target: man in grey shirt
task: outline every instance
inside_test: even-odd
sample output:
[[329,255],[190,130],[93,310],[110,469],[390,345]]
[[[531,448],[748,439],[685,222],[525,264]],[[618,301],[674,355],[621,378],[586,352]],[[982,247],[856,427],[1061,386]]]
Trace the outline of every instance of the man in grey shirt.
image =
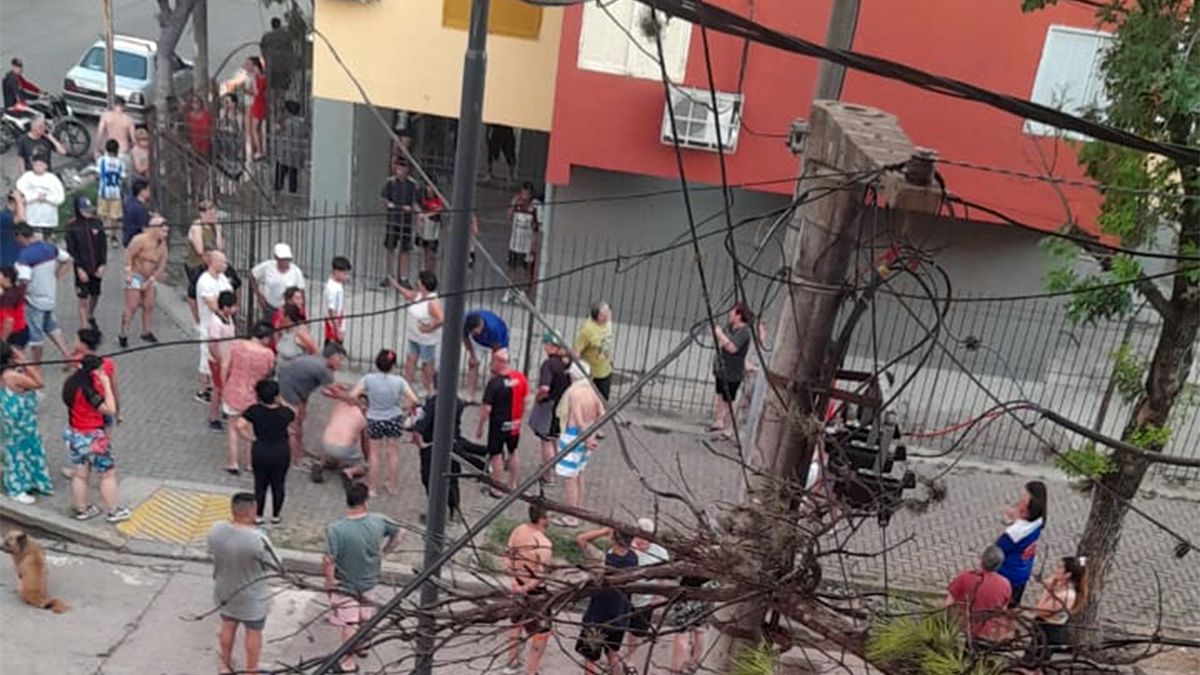
[[752,342],[752,331],[753,315],[744,302],[737,302],[728,314],[728,322],[724,330],[715,327],[713,332],[717,345],[717,351],[713,365],[716,395],[714,409],[714,420],[708,431],[726,433],[733,414],[732,404],[736,399],[746,368],[746,358]]
[[[382,558],[398,544],[399,527],[395,522],[380,514],[368,512],[367,503],[369,489],[361,483],[353,483],[346,488],[347,513],[345,517],[329,525],[326,531],[326,549],[322,563],[322,567],[330,603],[330,623],[338,627],[343,643],[352,636],[360,624],[374,615],[374,606],[366,596],[379,582]],[[357,668],[353,655],[349,653],[340,663],[338,672],[355,672]]]
[[295,416],[289,430],[289,436],[293,466],[297,466],[303,457],[305,448],[303,434],[308,399],[314,391],[322,387],[329,387],[327,394],[333,398],[345,398],[344,390],[338,385],[333,385],[335,372],[341,368],[346,358],[346,350],[338,342],[327,342],[320,356],[315,355],[300,357],[279,368],[277,375],[281,398],[284,404],[294,412]]
[[[282,569],[278,556],[266,535],[255,527],[255,496],[242,491],[231,498],[232,521],[215,523],[207,538],[209,555],[213,558],[214,598],[222,622],[219,634],[219,670],[224,673],[241,672],[257,672],[262,642],[262,634],[268,610],[268,579],[273,573]],[[232,651],[239,623],[245,627],[244,641],[246,660],[243,668],[235,668],[232,659]]]

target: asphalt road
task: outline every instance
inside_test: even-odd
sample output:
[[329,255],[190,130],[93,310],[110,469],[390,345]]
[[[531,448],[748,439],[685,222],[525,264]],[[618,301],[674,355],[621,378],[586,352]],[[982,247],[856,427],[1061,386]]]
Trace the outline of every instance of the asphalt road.
[[[65,74],[78,60],[94,40],[103,35],[101,0],[5,0],[0,7],[0,55],[5,71],[12,56],[20,56],[25,62],[26,76],[44,88],[60,93]],[[269,10],[258,0],[208,0],[210,63],[213,68],[231,52],[247,42],[256,43],[268,26],[270,18],[281,11],[277,4]],[[154,0],[113,0],[115,32],[154,40],[158,35],[157,4]],[[190,25],[176,51],[186,59],[191,59],[195,51]],[[222,74],[229,74],[241,61],[236,56]]]

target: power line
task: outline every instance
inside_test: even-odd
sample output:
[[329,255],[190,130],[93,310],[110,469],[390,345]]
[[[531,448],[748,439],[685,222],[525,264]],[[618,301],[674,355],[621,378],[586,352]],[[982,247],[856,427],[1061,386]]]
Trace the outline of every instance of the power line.
[[1185,165],[1200,165],[1200,149],[1152,140],[1111,126],[1090,121],[1050,107],[951,78],[931,73],[902,63],[849,50],[834,49],[774,30],[722,8],[689,0],[637,0],[665,13],[733,36],[745,38],[790,52],[834,62],[859,71],[906,83],[941,95],[978,102],[1014,115],[1125,147],[1161,155]]
[[962,160],[957,160],[938,157],[934,161],[947,165],[1022,179],[1061,185],[1094,189],[1099,192],[1119,192],[1174,199],[1200,199],[1200,194],[1157,189],[1129,187],[1080,179],[1073,179],[1061,176],[1041,174],[1000,167]]

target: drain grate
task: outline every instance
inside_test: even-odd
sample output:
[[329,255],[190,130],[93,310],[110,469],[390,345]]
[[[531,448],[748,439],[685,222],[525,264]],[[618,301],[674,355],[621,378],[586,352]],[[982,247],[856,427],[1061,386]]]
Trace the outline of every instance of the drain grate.
[[117,525],[118,531],[128,537],[183,544],[192,542],[205,536],[215,522],[230,519],[229,495],[223,494],[174,488],[159,488],[133,510],[131,519]]

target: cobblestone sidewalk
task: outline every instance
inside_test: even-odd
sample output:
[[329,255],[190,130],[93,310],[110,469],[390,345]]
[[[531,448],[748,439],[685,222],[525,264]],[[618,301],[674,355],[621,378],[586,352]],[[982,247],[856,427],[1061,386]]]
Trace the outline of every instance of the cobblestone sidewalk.
[[[113,433],[120,475],[162,480],[176,480],[250,489],[250,476],[232,477],[223,472],[224,436],[207,431],[205,406],[194,401],[196,346],[189,343],[116,356],[125,422]],[[590,508],[624,518],[655,514],[655,502],[631,467],[651,486],[690,495],[694,502],[713,509],[737,499],[740,476],[733,465],[699,442],[702,436],[647,424],[636,424],[625,433],[629,455],[624,458],[611,432],[588,469],[584,500]],[[954,572],[973,563],[980,549],[1000,532],[999,511],[1017,497],[1025,477],[958,468],[948,478],[949,491],[945,501],[923,514],[898,513],[887,532],[888,543],[906,541],[887,556],[888,582],[895,586],[940,592]],[[1130,513],[1106,604],[1112,618],[1144,626],[1155,623],[1157,581],[1163,590],[1163,623],[1178,628],[1200,627],[1200,590],[1196,552],[1179,561],[1172,556],[1173,540]],[[281,545],[297,548],[319,548],[325,523],[341,515],[343,504],[340,483],[313,484],[301,472],[290,473],[284,524],[273,529],[272,536]],[[1072,551],[1087,513],[1087,500],[1061,481],[1050,483],[1048,527],[1039,550],[1039,565]],[[401,494],[377,498],[371,506],[415,527],[424,505],[416,450],[407,444],[402,467]],[[58,395],[64,374],[51,367],[39,423],[53,465],[66,461],[59,435],[66,417]],[[1200,510],[1195,502],[1139,498],[1138,505],[1193,540],[1200,540]],[[99,320],[106,337],[105,350],[114,349],[120,314],[119,280],[110,272],[100,304]],[[180,290],[163,287],[155,330],[163,342],[191,339],[191,332],[169,318],[162,306],[183,307]],[[883,558],[847,560],[846,571],[861,580],[882,581]],[[849,548],[856,551],[879,550],[883,534],[870,522],[849,540]],[[690,516],[679,504],[659,502],[657,517],[665,527],[687,527]],[[65,281],[60,290],[59,319],[71,337],[76,324],[73,293]],[[473,520],[492,503],[468,482],[464,486],[464,515]],[[68,508],[67,483],[55,469],[56,493],[39,504],[65,513]],[[532,471],[538,456],[532,433],[525,433],[519,451],[524,472]],[[328,407],[322,400],[313,406],[307,437],[316,439]],[[828,580],[841,577],[841,567],[830,561],[825,575]],[[516,505],[510,516],[519,520],[523,509]],[[464,421],[465,430],[474,430],[474,417]],[[922,473],[937,473],[937,466],[922,466]]]

